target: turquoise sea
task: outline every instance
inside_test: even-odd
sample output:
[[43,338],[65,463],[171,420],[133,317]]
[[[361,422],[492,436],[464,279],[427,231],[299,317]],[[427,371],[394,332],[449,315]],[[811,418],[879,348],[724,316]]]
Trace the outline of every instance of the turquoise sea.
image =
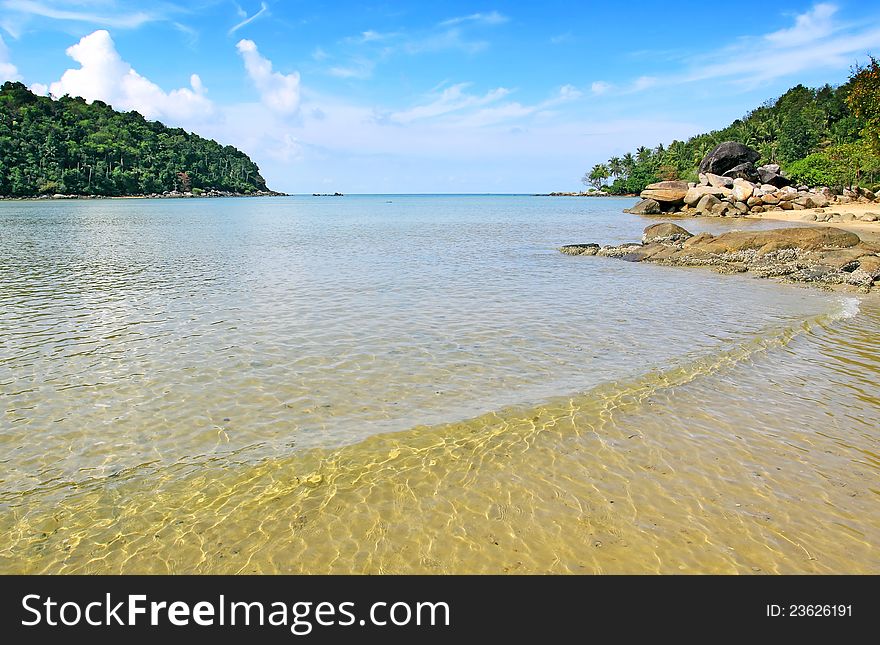
[[[555,249],[568,243],[637,241],[650,219],[621,213],[634,199],[518,196],[374,195],[335,197],[0,202],[0,572],[648,572],[879,572],[880,406],[880,306],[876,298],[797,287],[743,276],[561,255]],[[780,226],[779,221],[695,219],[682,224],[692,232]]]

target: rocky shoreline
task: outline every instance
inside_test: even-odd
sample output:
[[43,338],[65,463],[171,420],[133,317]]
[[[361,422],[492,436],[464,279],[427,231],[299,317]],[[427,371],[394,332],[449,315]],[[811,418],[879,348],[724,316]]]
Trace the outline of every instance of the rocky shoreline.
[[[805,185],[795,186],[777,164],[769,164],[759,167],[754,165],[760,155],[757,151],[736,142],[724,142],[711,151],[702,161],[699,167],[699,182],[665,181],[648,185],[640,195],[643,200],[625,212],[642,215],[667,214],[681,216],[742,217],[767,212],[813,210],[813,213],[806,213],[803,219],[811,221],[846,221],[841,215],[825,210],[834,206],[855,203],[880,203],[880,197],[871,191],[857,187],[834,190],[826,186],[810,187]],[[880,216],[866,212],[864,221],[879,221]]]
[[290,196],[287,194],[274,191],[256,191],[252,193],[240,193],[210,189],[196,193],[192,192],[168,191],[161,193],[130,195],[89,195],[63,194],[20,196],[8,196],[0,195],[0,200],[7,201],[59,200],[82,200],[105,199],[136,199],[140,198],[147,199],[213,198],[230,197],[254,197],[277,196]]
[[695,235],[670,221],[647,226],[641,242],[612,246],[601,246],[595,243],[567,245],[558,249],[564,254],[578,256],[599,256],[617,258],[634,262],[650,262],[669,266],[708,267],[722,273],[750,273],[763,278],[777,278],[786,282],[804,283],[827,288],[846,286],[865,292],[880,288],[880,244],[866,242],[853,232],[830,227],[810,227],[775,229],[760,231],[732,231],[715,236],[708,233]]
[[582,192],[555,192],[539,194],[534,194],[531,196],[550,197],[634,197],[638,195],[634,194],[628,194],[612,195],[604,191],[586,191]]

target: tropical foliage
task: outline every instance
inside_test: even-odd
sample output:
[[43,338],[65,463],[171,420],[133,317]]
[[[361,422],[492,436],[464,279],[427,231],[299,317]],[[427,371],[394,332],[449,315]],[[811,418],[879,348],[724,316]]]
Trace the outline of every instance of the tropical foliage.
[[854,68],[848,82],[838,87],[828,85],[814,89],[798,85],[773,101],[769,101],[723,129],[653,148],[640,147],[633,153],[613,157],[605,164],[597,164],[585,179],[598,188],[594,180],[595,168],[605,167],[612,182],[603,188],[614,195],[640,193],[647,184],[662,180],[677,179],[696,181],[698,165],[704,156],[719,143],[729,140],[741,142],[761,152],[759,164],[778,163],[798,182],[813,185],[840,186],[858,184],[872,185],[880,176],[880,63],[871,56],[868,66]]
[[111,196],[148,194],[176,190],[197,192],[209,189],[245,193],[268,190],[257,166],[242,151],[157,122],[147,120],[137,112],[118,112],[100,100],[89,104],[82,99],[66,96],[56,100],[32,94],[22,83],[6,82],[0,88],[0,195],[27,196],[56,193]]

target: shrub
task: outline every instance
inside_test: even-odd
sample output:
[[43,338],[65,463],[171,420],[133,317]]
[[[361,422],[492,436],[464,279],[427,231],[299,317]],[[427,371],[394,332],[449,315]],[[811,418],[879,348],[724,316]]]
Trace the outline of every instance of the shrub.
[[790,164],[787,168],[787,173],[796,184],[805,184],[811,186],[831,186],[844,183],[838,164],[824,153],[815,153]]

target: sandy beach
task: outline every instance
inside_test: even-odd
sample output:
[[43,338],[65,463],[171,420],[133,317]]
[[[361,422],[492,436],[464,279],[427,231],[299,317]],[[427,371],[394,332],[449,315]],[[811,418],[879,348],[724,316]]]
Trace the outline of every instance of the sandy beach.
[[[810,222],[803,219],[804,215],[815,212],[811,210],[790,211],[776,210],[745,216],[749,219],[756,219],[773,220],[811,224],[818,226],[828,226],[852,231],[858,234],[863,240],[875,242],[880,241],[880,221],[873,222],[855,221],[833,222]],[[836,212],[842,214],[849,213],[857,216],[867,212],[872,212],[880,215],[880,204],[874,203],[854,203],[852,204],[834,204],[825,209],[825,212]]]

